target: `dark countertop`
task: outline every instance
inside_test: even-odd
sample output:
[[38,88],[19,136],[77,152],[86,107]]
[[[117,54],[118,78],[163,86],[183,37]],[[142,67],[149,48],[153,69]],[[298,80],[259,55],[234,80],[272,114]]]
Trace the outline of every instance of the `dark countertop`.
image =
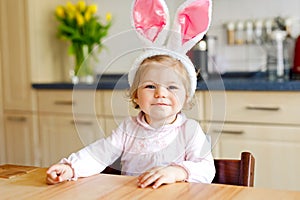
[[[197,90],[213,90],[252,91],[300,91],[300,80],[276,81],[268,81],[264,75],[258,74],[253,75],[249,76],[245,75],[240,76],[232,76],[232,73],[230,76],[222,75],[222,77],[215,77],[210,79],[206,81],[198,81]],[[82,83],[74,85],[75,84],[65,82],[57,83],[33,83],[32,87],[36,89],[58,89],[56,90],[65,89],[94,89],[101,90],[122,89],[126,89],[129,87],[126,75],[104,75],[97,79],[97,83],[93,84],[86,84]]]

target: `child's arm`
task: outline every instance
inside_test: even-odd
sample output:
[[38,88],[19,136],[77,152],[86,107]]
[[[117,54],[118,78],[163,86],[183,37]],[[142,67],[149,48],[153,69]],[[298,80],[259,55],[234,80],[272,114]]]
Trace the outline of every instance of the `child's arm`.
[[144,173],[138,177],[138,186],[143,188],[153,184],[152,188],[157,189],[160,185],[165,184],[173,183],[186,180],[188,175],[186,170],[180,166],[172,165],[173,166],[161,167],[156,167],[151,169],[151,170]]
[[186,135],[188,139],[186,144],[187,144],[185,151],[185,161],[177,162],[176,164],[181,166],[188,171],[188,175],[187,182],[194,182],[211,183],[215,175],[215,171],[214,160],[211,152],[212,146],[210,142],[207,138],[199,124],[199,123],[193,120],[188,120],[185,129]]
[[73,169],[72,169],[70,165],[64,164],[55,164],[48,169],[46,173],[47,173],[46,180],[47,184],[55,184],[71,179],[74,175]]
[[[75,153],[72,153],[68,158],[64,158],[59,162],[61,163],[49,168],[47,175],[47,181],[49,184],[53,184],[61,182],[68,179],[73,180],[77,180],[78,177],[87,177],[102,172],[105,168],[116,160],[120,156],[122,152],[123,136],[122,128],[118,128],[115,132],[114,130],[110,137],[100,139],[84,148]],[[65,165],[72,170],[72,176],[65,177],[61,176],[61,172],[58,170],[65,170],[61,168]]]

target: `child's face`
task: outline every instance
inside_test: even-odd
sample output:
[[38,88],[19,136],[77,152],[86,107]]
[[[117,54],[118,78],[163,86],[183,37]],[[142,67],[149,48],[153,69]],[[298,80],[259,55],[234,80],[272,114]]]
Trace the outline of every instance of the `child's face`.
[[139,105],[140,109],[145,113],[147,122],[155,122],[153,121],[164,123],[172,123],[175,119],[178,112],[180,112],[186,102],[187,96],[184,85],[182,79],[172,67],[163,66],[162,64],[154,63],[149,66],[141,77],[139,86],[137,92],[137,96],[134,101]]

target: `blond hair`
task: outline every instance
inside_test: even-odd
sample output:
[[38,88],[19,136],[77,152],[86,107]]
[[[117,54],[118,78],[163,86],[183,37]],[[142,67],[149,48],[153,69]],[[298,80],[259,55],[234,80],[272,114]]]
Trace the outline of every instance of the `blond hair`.
[[[191,84],[190,79],[188,73],[183,65],[179,60],[167,55],[156,55],[154,56],[146,58],[143,62],[142,62],[135,75],[132,85],[129,90],[129,96],[130,100],[135,108],[139,108],[138,104],[133,100],[137,97],[137,92],[140,82],[141,76],[142,76],[149,65],[155,63],[159,63],[165,66],[172,67],[174,70],[181,78],[183,84],[188,98],[189,97],[193,94],[190,94],[191,88]],[[191,99],[193,98],[189,98],[187,99]]]

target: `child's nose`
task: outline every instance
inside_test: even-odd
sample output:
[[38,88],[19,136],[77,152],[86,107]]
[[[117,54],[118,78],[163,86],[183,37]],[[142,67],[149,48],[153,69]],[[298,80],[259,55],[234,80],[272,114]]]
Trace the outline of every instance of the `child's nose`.
[[158,86],[155,91],[155,98],[165,98],[167,94],[165,93],[167,93],[167,89],[166,88],[162,86]]

